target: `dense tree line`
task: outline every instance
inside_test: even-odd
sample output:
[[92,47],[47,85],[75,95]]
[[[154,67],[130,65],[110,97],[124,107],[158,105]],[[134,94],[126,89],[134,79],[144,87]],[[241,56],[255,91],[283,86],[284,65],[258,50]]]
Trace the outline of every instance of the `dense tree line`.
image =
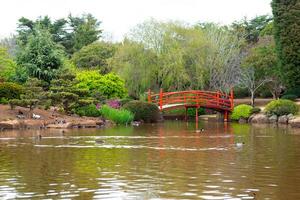
[[[25,85],[34,79],[40,80],[39,86],[55,102],[59,101],[68,112],[75,102],[79,105],[107,98],[121,98],[127,95],[133,98],[143,98],[148,88],[156,92],[162,87],[165,91],[186,90],[192,89],[199,90],[217,90],[228,93],[231,88],[245,91],[252,99],[252,105],[256,95],[267,92],[275,98],[280,97],[283,93],[299,86],[299,47],[297,35],[299,32],[296,20],[289,14],[284,14],[288,8],[296,8],[292,11],[296,13],[298,4],[293,1],[284,5],[281,1],[273,0],[274,21],[272,16],[262,15],[249,20],[244,19],[225,26],[212,23],[201,23],[192,25],[176,22],[163,22],[151,19],[139,24],[128,33],[122,42],[116,43],[101,41],[100,21],[89,14],[76,17],[70,15],[66,18],[53,21],[47,16],[32,20],[22,17],[18,22],[17,35],[13,36],[1,41],[0,56],[1,81],[17,82]],[[66,85],[58,90],[59,85]]]

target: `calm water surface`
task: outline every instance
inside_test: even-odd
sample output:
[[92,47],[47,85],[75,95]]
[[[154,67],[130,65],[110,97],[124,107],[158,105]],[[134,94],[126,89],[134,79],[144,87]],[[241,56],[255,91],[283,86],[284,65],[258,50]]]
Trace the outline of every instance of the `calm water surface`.
[[[139,127],[117,127],[109,129],[101,129],[69,130],[63,133],[61,130],[0,132],[0,199],[149,199],[293,199],[300,199],[300,130],[291,129],[284,127],[258,126],[204,122],[199,123],[199,128],[203,127],[205,131],[197,134],[195,123],[175,122],[167,122],[160,124],[150,125],[143,125]],[[236,143],[246,142],[242,147],[237,147]],[[38,134],[42,134],[42,139],[36,138]]]

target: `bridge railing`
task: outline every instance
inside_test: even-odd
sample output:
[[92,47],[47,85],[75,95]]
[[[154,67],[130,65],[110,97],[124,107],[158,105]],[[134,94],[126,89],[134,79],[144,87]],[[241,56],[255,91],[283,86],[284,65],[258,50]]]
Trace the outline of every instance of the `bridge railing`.
[[149,89],[148,96],[148,102],[151,102],[156,104],[159,106],[160,110],[163,110],[165,105],[173,105],[177,104],[184,105],[188,105],[192,106],[194,105],[221,110],[225,110],[230,111],[233,109],[233,91],[231,90],[230,94],[226,94],[218,91],[217,92],[205,91],[195,90],[175,92],[165,92],[161,89],[159,93],[157,94],[152,94],[150,90]]

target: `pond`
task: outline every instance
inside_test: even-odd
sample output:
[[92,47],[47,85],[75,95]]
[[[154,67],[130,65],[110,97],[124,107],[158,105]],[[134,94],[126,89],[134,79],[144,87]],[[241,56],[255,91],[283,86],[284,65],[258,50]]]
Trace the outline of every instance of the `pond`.
[[[47,130],[29,130],[1,132],[0,141],[0,199],[150,199],[276,199],[300,199],[300,131],[285,127],[231,124],[208,122],[200,122],[197,129],[204,128],[203,132],[196,132],[196,124],[191,122],[187,123],[174,121],[157,124],[142,125],[138,127],[125,127],[121,126],[105,129]],[[245,142],[242,146],[236,144]],[[42,134],[42,138],[36,137]]]

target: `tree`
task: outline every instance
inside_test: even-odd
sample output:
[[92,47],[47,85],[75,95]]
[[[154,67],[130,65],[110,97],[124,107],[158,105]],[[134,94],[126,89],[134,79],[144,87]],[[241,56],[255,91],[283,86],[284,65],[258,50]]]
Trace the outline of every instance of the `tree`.
[[59,19],[52,22],[50,18],[47,16],[43,16],[45,17],[40,17],[34,21],[24,17],[20,18],[18,21],[17,34],[18,32],[17,38],[19,45],[24,46],[28,43],[29,39],[29,37],[33,34],[35,34],[35,30],[38,26],[41,30],[42,29],[48,30],[52,37],[53,41],[64,46],[65,43],[67,43],[67,37],[66,39],[67,29],[66,31],[67,20],[63,19]]
[[17,41],[20,46],[26,46],[29,41],[30,36],[35,34],[35,29],[39,28],[40,29],[47,30],[50,34],[53,41],[58,44],[63,46],[65,51],[69,56],[83,47],[96,41],[99,39],[102,32],[103,31],[99,29],[100,23],[97,19],[90,14],[84,15],[80,17],[74,17],[70,14],[68,18],[64,20],[64,18],[52,21],[48,16],[40,17],[34,21],[24,17],[20,18],[18,22],[17,33]]
[[19,53],[17,57],[17,64],[27,69],[29,75],[45,81],[49,83],[57,74],[57,70],[62,66],[62,52],[58,45],[53,41],[50,33],[46,30],[40,28],[36,28],[29,38],[27,44],[22,48],[21,48]]
[[109,65],[112,70],[121,77],[125,80],[125,84],[130,96],[137,99],[139,96],[150,88],[154,89],[159,89],[158,82],[158,69],[157,71],[158,63],[157,65],[158,60],[157,56],[153,50],[149,49],[145,49],[143,45],[127,40],[126,40],[120,45],[119,45],[114,56],[110,60]]
[[13,60],[8,53],[7,49],[3,47],[0,46],[0,80],[8,81],[9,80],[13,79],[14,73],[15,75],[16,64]]
[[[246,67],[242,69],[241,78],[240,76],[239,82],[241,86],[247,88],[251,95],[251,106],[253,106],[254,108],[255,102],[255,92],[262,86],[266,83],[270,81],[271,81],[271,79],[267,77],[261,77],[257,71],[256,72],[255,68],[250,66],[251,67]],[[257,77],[259,76],[260,78]]]
[[276,47],[277,52],[282,73],[284,73],[284,82],[290,87],[299,86],[300,84],[300,30],[300,4],[298,0],[273,0],[271,5],[273,10],[274,20],[274,27]]
[[71,32],[68,36],[69,39],[70,37],[70,46],[68,49],[68,53],[72,54],[73,53],[79,50],[83,47],[88,45],[96,41],[100,38],[102,32],[103,31],[99,29],[101,22],[99,21],[94,17],[90,14],[83,15],[80,17],[74,17],[70,14],[68,18],[69,24],[70,27],[72,31]]
[[251,49],[249,53],[245,58],[242,63],[241,77],[239,81],[242,86],[248,89],[251,95],[251,103],[254,107],[255,99],[255,94],[258,89],[262,86],[266,84],[275,98],[278,98],[278,96],[282,87],[281,83],[278,78],[278,73],[277,69],[278,63],[276,55],[274,48],[274,42],[271,36],[266,36],[262,38],[261,37],[259,42]]
[[254,43],[258,42],[260,36],[262,31],[271,23],[272,23],[273,18],[271,16],[265,15],[261,15],[249,20],[246,19],[246,18],[241,21],[237,22],[235,22],[232,24],[232,28],[240,34],[240,36],[241,36],[246,39],[247,43]]
[[88,45],[84,47],[77,52],[73,54],[72,60],[76,66],[80,68],[92,69],[99,69],[102,74],[108,73],[110,70],[108,66],[107,60],[112,57],[115,51],[115,48],[113,44],[101,42],[95,42],[93,43]]
[[236,33],[232,32],[228,27],[220,27],[215,24],[202,24],[201,28],[205,33],[206,39],[208,43],[206,50],[207,56],[205,60],[205,65],[209,72],[208,73],[209,78],[208,79],[209,88],[215,90],[219,90],[228,93],[230,89],[238,84],[238,79],[240,75],[240,66],[241,60],[245,57],[244,52],[242,52],[242,48],[244,43],[244,39],[239,37]]
[[0,45],[1,46],[7,49],[8,54],[12,57],[15,57],[18,49],[17,43],[17,39],[15,35],[10,35],[12,36],[2,39],[1,38]]

